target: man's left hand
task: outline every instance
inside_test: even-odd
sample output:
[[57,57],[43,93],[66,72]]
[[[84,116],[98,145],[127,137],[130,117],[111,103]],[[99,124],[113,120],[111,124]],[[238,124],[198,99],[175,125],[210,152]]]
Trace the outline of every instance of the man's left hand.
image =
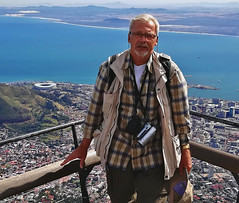
[[190,172],[192,167],[192,163],[190,149],[182,149],[182,155],[180,164],[179,168],[180,174],[183,174],[183,170],[185,167],[188,172],[189,174]]

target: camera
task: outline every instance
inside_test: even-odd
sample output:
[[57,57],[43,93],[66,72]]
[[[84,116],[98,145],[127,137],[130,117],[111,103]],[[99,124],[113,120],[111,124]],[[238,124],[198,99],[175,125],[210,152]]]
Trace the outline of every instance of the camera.
[[156,132],[156,128],[152,126],[148,123],[147,123],[137,136],[138,141],[141,145],[145,145],[149,139],[153,136],[154,136],[155,132]]
[[140,133],[143,128],[144,128],[145,124],[144,120],[143,120],[139,117],[136,115],[135,115],[131,117],[125,130],[125,132],[126,132],[132,135],[137,136],[138,134],[139,133]]
[[138,141],[141,145],[145,145],[150,138],[155,134],[156,130],[156,128],[150,124],[145,122],[145,120],[143,120],[139,117],[136,115],[135,115],[131,117],[125,130],[128,133],[136,137]]

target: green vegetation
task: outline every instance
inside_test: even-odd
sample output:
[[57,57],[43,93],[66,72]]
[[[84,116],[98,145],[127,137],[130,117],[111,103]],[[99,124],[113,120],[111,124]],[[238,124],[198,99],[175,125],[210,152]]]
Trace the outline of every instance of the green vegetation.
[[0,84],[0,125],[4,126],[10,130],[17,132],[25,133],[34,131],[49,127],[58,125],[58,124],[67,122],[68,118],[60,113],[64,108],[64,102],[58,98],[54,99],[55,98],[46,93],[42,94],[40,91],[29,89],[31,88],[21,86],[17,86],[2,84]]

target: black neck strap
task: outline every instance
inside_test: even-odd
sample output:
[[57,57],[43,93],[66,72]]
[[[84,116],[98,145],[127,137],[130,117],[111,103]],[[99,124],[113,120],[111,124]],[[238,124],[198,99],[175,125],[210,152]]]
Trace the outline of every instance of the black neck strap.
[[[142,111],[145,118],[145,120],[149,120],[146,117],[146,109],[148,102],[148,90],[147,93],[147,97],[146,106],[144,107],[141,99],[141,95],[144,85],[146,81],[147,76],[149,73],[147,66],[146,67],[146,73],[145,73],[143,81],[141,86],[140,91],[138,89],[135,76],[135,72],[134,74],[132,69],[131,67],[131,72],[133,83],[134,89],[136,94],[135,95],[135,99],[134,114],[136,114],[137,110],[138,103],[140,103],[141,108],[140,108]],[[149,88],[149,85],[148,86]]]

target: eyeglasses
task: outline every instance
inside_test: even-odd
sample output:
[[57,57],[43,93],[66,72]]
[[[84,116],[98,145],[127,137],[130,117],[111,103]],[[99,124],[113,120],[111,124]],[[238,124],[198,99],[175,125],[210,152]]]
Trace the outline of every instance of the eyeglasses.
[[139,38],[142,38],[143,36],[148,40],[153,40],[156,36],[157,38],[157,35],[146,33],[146,34],[135,32],[136,33],[132,32],[129,32],[129,34],[131,34]]

